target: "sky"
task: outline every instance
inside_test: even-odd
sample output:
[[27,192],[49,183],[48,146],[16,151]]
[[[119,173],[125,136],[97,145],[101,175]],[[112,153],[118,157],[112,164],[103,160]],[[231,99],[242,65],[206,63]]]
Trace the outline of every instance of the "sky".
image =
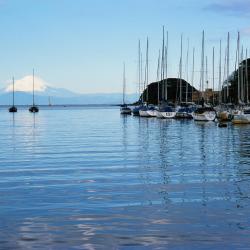
[[[241,31],[241,40],[245,50],[250,44],[250,0],[153,0],[30,0],[0,0],[0,88],[5,88],[14,75],[16,80],[24,79],[32,74],[33,67],[37,76],[51,86],[68,89],[78,93],[113,93],[122,91],[122,81],[123,61],[126,65],[126,74],[127,90],[131,93],[137,91],[138,57],[138,40],[141,40],[144,59],[145,52],[146,38],[149,37],[149,81],[156,81],[157,59],[162,40],[162,26],[164,25],[169,34],[169,46],[168,67],[169,77],[178,77],[178,67],[180,55],[180,38],[183,33],[183,78],[190,80],[192,68],[191,51],[195,46],[195,75],[194,86],[199,87],[202,30],[205,30],[205,53],[208,59],[208,72],[209,84],[211,84],[212,47],[215,46],[215,77],[217,85],[219,42],[222,38],[223,55],[225,50],[227,34],[230,31],[230,70],[234,70],[237,31]],[[190,50],[188,69],[186,66],[187,42],[188,38]]]

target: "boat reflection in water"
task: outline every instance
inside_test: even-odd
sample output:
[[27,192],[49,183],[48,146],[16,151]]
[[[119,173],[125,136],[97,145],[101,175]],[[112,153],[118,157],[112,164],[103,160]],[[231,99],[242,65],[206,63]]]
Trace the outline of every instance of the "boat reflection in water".
[[115,107],[85,107],[80,109],[69,107],[63,108],[63,112],[53,107],[44,110],[37,116],[28,114],[25,109],[19,109],[14,123],[6,109],[1,109],[1,136],[0,145],[1,149],[0,174],[1,180],[0,191],[1,195],[0,232],[2,249],[41,249],[47,246],[53,249],[116,249],[129,248],[152,249],[247,249],[250,243],[250,212],[249,208],[250,184],[249,126],[229,126],[225,129],[219,129],[215,122],[193,122],[188,120],[164,119],[141,119],[131,116],[117,115],[119,109]]

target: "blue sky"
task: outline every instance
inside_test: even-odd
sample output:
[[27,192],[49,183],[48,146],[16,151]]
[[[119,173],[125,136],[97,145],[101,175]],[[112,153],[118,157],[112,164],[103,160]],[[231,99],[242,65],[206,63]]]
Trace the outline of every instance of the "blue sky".
[[[87,93],[114,92],[120,92],[122,88],[122,78],[123,60],[126,64],[128,88],[129,92],[136,92],[137,70],[137,53],[138,39],[141,39],[144,50],[146,37],[149,36],[149,46],[150,70],[149,81],[156,80],[156,71],[158,51],[161,45],[162,24],[169,32],[169,76],[173,77],[177,76],[180,53],[180,37],[182,32],[184,37],[184,56],[186,49],[187,39],[190,39],[190,48],[196,47],[195,84],[198,86],[200,64],[201,34],[204,28],[206,36],[206,53],[208,57],[209,75],[211,79],[211,63],[212,47],[216,46],[216,64],[218,64],[218,52],[219,40],[223,39],[223,51],[225,47],[227,32],[231,33],[231,44],[230,69],[234,66],[237,29],[241,31],[243,44],[246,48],[249,44],[250,26],[249,22],[250,10],[250,1],[232,0],[181,0],[115,0],[10,0],[0,0],[0,87],[4,87],[8,81],[13,75],[17,80],[31,74],[34,66],[37,75],[53,86],[66,88],[76,92]],[[190,59],[189,72],[191,69],[191,57]]]

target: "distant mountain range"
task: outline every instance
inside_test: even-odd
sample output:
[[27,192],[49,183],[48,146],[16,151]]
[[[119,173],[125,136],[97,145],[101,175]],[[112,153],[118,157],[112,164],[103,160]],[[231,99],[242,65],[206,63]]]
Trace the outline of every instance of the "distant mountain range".
[[[78,94],[66,89],[62,88],[54,88],[47,85],[40,79],[35,79],[39,84],[35,91],[35,103],[38,105],[49,105],[49,98],[52,105],[62,105],[69,104],[67,105],[96,104],[120,104],[122,101],[122,93],[108,93],[86,94]],[[20,81],[15,84],[15,105],[30,105],[32,102],[32,89],[29,87],[33,85],[31,84],[27,85]],[[3,89],[0,89],[0,105],[8,105],[12,103],[12,84]],[[126,95],[126,99],[127,103],[131,103],[135,102],[138,98],[138,94],[130,94]],[[27,82],[31,81],[27,78]]]

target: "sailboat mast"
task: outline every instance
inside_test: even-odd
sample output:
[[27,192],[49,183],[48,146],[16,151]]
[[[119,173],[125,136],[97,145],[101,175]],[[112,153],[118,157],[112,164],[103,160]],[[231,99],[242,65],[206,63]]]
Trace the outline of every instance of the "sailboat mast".
[[212,65],[212,73],[213,77],[212,75],[212,81],[213,87],[212,88],[213,90],[212,91],[213,105],[213,107],[215,103],[214,100],[214,90],[215,92],[214,87],[214,82],[215,78],[214,73],[214,57],[215,49],[213,46],[213,53],[212,57],[213,55],[212,60],[213,60]]
[[182,43],[183,37],[182,33],[181,36],[181,49],[180,64],[180,70],[179,68],[180,74],[180,104],[182,101],[182,54],[183,44]]
[[221,46],[221,39],[220,41],[220,46],[219,61],[219,102],[221,105],[222,101],[222,93],[221,78],[221,74],[222,62],[221,53],[222,55]]
[[[206,62],[205,60],[206,64],[205,67],[206,65],[206,90],[205,89],[206,94],[206,100],[208,104],[208,98],[209,100],[208,93],[208,68],[207,55],[206,57]],[[207,90],[207,93],[206,91]]]
[[224,64],[223,73],[223,102],[226,103],[226,93],[227,89],[225,88],[228,86],[225,86],[226,78],[226,72],[227,56],[227,48],[225,48]]
[[167,33],[166,42],[165,53],[166,69],[166,75],[165,90],[165,99],[167,102],[168,98],[168,88],[167,84],[168,72],[168,30]]
[[33,107],[35,105],[34,96],[34,68],[33,71]]
[[144,94],[143,96],[145,88],[145,84],[143,84],[143,74],[142,59],[142,52],[140,52],[140,76],[141,82],[142,96],[142,105],[144,101]]
[[147,36],[147,40],[146,55],[146,78],[147,92],[147,104],[149,100],[149,94],[148,87],[149,89],[148,80],[148,46],[149,48],[148,43],[148,38]]
[[14,105],[14,91],[15,93],[14,84],[14,76],[12,80],[13,80],[13,95],[12,93],[13,101],[13,107]]
[[237,47],[238,64],[238,103],[242,102],[241,101],[240,94],[240,54],[239,56],[240,52],[240,33],[238,32]]
[[188,72],[189,56],[189,38],[187,41],[187,49],[186,64],[186,76],[187,74],[186,78],[187,76],[186,83],[186,104],[188,101],[188,81],[189,77]]
[[126,91],[125,87],[126,83],[125,74],[125,61],[123,64],[123,104],[125,104],[125,91]]
[[202,98],[204,98],[204,31],[203,29],[202,36],[202,48],[201,63],[201,84]]
[[194,81],[194,71],[195,57],[195,48],[193,48],[193,58],[192,62],[193,60],[192,67],[192,103],[193,101],[193,95]]
[[243,46],[242,44],[241,53],[241,68],[240,72],[241,76],[241,99],[244,103],[244,89],[243,74]]
[[246,57],[245,61],[246,59],[245,67],[246,81],[246,97],[247,105],[249,102],[249,97],[248,93],[249,95],[248,90],[248,59],[247,61],[248,57],[248,51],[246,48]]
[[141,79],[140,66],[141,68],[140,64],[142,63],[140,61],[141,57],[140,59],[141,55],[140,57],[141,51],[140,40],[139,38],[138,51],[138,88],[139,98],[140,100],[141,90]]
[[165,95],[164,90],[165,92],[165,84],[164,79],[165,71],[164,73],[165,69],[165,59],[164,61],[165,55],[165,51],[164,53],[165,49],[165,28],[163,25],[163,31],[162,36],[163,34],[162,45],[162,53],[161,68],[161,72],[162,88],[162,100],[164,100]]
[[227,89],[226,102],[228,102],[229,94],[229,53],[230,49],[229,45],[230,41],[230,35],[228,31],[227,42]]
[[158,106],[160,105],[160,78],[159,80],[160,76],[159,78],[160,65],[160,61],[161,53],[159,49],[158,63],[157,66],[157,79],[158,85],[157,83],[158,87],[158,95],[157,97],[158,99],[157,98]]

